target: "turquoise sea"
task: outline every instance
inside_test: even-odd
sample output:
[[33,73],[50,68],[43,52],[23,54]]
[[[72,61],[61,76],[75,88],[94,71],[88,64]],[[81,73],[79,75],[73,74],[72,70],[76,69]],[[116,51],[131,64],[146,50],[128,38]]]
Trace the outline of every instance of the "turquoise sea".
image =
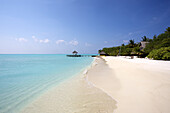
[[90,65],[94,59],[91,57],[66,57],[66,55],[53,54],[47,55],[42,54],[40,55],[30,55],[26,54],[22,55],[7,55],[3,54],[1,55],[0,56],[0,113],[17,113],[25,106],[31,102],[37,97],[49,89],[55,86],[56,86],[63,81],[68,79],[74,76],[82,71]]

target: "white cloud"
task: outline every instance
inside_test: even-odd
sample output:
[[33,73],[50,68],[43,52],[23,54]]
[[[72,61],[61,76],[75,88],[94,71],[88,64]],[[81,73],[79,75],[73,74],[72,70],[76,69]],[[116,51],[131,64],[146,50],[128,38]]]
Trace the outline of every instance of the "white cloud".
[[40,43],[48,43],[49,41],[49,39],[45,39],[43,40],[39,40]]
[[77,46],[78,45],[78,41],[74,40],[73,40],[68,43],[71,45]]
[[45,39],[44,42],[44,43],[48,43],[50,40],[49,39]]
[[65,43],[67,43],[63,40],[58,40],[57,39],[56,44]]
[[41,43],[45,42],[43,40],[39,40],[40,44]]
[[36,42],[45,43],[47,43],[51,40],[47,39],[44,39],[44,40],[36,38],[35,36],[32,36],[32,39]]
[[16,38],[16,41],[23,42],[27,42],[28,40],[24,38]]

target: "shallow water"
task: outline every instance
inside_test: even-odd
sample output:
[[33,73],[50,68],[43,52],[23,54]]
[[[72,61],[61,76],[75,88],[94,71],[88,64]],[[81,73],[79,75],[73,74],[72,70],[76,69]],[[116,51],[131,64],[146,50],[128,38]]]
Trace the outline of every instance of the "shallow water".
[[70,57],[66,57],[66,55],[0,55],[0,113],[16,113],[26,105],[31,102],[37,97],[46,91],[54,86],[56,86],[63,81],[67,79],[72,77],[83,70],[88,66],[91,64],[94,59],[91,57],[84,57],[78,58]]
[[[101,90],[95,87],[89,82],[86,79],[82,74],[83,73],[81,73],[72,78],[53,88],[47,92],[42,95],[37,99],[26,107],[26,108],[21,111],[21,113],[113,113],[114,109],[116,109],[116,101],[111,97],[107,94]],[[95,68],[94,66],[93,70]],[[92,69],[91,67],[90,70]]]

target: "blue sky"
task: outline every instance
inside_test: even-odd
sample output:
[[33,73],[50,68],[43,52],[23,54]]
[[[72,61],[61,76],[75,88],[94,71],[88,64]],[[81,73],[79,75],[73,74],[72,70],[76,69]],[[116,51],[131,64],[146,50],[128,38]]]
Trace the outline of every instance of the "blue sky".
[[170,27],[170,0],[0,0],[0,54],[59,54],[70,53],[74,50],[76,50],[80,53],[97,53],[98,50],[104,47],[111,47],[121,45],[122,43],[127,44],[128,40],[133,39],[137,42],[141,41],[141,37],[145,35],[150,38],[163,32],[164,32],[167,27]]

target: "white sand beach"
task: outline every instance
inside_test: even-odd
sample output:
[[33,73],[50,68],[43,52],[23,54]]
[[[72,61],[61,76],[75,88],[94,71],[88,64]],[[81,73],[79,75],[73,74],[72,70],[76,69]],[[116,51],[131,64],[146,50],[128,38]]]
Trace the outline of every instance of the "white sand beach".
[[[89,70],[88,74],[88,80],[94,84],[97,87],[101,89],[105,92],[107,93],[115,99],[117,103],[117,109],[114,110],[114,113],[170,113],[170,62],[166,61],[159,61],[143,59],[129,59],[117,57],[103,57],[104,60],[98,59],[96,60],[97,64],[93,69]],[[104,67],[103,68],[104,65],[108,65]]]
[[170,62],[166,61],[158,61],[143,59],[129,59],[117,57],[104,57],[100,58],[96,58],[91,68],[87,71],[85,75],[81,74],[69,80],[50,90],[44,94],[21,111],[21,113],[114,113],[170,113],[170,78]]

